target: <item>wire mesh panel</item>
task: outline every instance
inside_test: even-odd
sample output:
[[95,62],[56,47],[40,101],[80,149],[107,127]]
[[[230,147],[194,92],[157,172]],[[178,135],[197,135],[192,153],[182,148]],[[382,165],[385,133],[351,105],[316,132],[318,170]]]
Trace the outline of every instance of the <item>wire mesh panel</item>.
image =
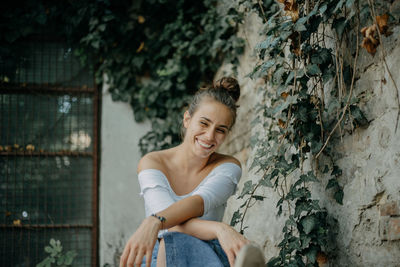
[[35,40],[21,44],[20,54],[13,57],[15,62],[0,59],[0,266],[34,266],[49,255],[43,250],[51,238],[60,240],[64,251],[74,250],[78,254],[72,266],[92,266],[97,264],[97,116],[98,112],[97,101],[98,96],[93,84],[92,72],[80,65],[66,46],[59,42],[42,42]]

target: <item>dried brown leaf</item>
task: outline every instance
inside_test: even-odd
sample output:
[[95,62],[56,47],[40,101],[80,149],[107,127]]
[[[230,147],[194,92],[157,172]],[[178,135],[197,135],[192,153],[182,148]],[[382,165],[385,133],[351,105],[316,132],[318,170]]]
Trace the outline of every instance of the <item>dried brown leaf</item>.
[[278,123],[279,127],[282,128],[286,128],[286,125],[284,121],[280,119],[279,118]]
[[296,2],[296,0],[276,0],[280,3],[284,4],[284,8],[285,14],[286,15],[291,17],[293,22],[296,22],[299,18],[299,11],[298,6]]
[[369,54],[375,55],[377,46],[379,45],[379,40],[377,36],[377,28],[375,24],[372,25],[367,27],[362,28],[361,31],[361,32],[364,37],[363,42],[362,40],[361,47],[362,47],[366,49]]
[[376,20],[378,25],[379,31],[387,37],[391,35],[394,32],[389,31],[388,20],[389,17],[388,14],[384,14],[380,16],[376,16]]

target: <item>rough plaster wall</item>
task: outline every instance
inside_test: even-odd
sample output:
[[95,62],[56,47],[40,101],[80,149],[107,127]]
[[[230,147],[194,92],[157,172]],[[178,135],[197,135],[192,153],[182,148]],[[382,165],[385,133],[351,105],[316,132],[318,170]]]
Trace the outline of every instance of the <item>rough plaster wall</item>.
[[148,131],[149,125],[141,123],[136,123],[133,117],[132,109],[129,104],[118,102],[113,102],[106,88],[103,88],[102,103],[101,136],[101,155],[99,197],[100,221],[99,244],[100,266],[104,266],[107,262],[110,266],[118,266],[118,256],[122,251],[127,240],[139,225],[144,217],[144,206],[143,201],[139,194],[140,189],[138,184],[136,171],[138,162],[140,158],[140,154],[138,146],[138,139]]
[[[329,178],[325,176],[321,182],[312,188],[314,198],[320,199],[321,206],[326,207],[329,213],[339,221],[335,255],[331,255],[330,266],[400,266],[400,241],[383,241],[379,233],[380,220],[379,207],[386,202],[400,200],[400,126],[395,134],[397,107],[394,86],[380,59],[380,49],[374,57],[361,50],[360,54],[359,67],[360,79],[355,83],[354,95],[364,96],[361,107],[370,123],[367,128],[357,129],[351,135],[347,134],[342,140],[333,140],[338,151],[337,162],[343,173],[339,180],[340,184],[344,186],[343,206],[336,203],[329,192],[324,189]],[[256,82],[245,77],[255,65],[257,59],[253,54],[252,49],[260,38],[258,32],[261,28],[259,19],[253,14],[247,17],[240,34],[247,40],[246,51],[240,61],[238,80],[242,88],[242,95],[240,100],[237,123],[230,136],[220,151],[235,156],[242,162],[243,174],[236,195],[230,199],[223,220],[229,223],[233,213],[244,201],[236,199],[245,182],[249,180],[258,181],[259,175],[247,171],[256,152],[250,148],[250,137],[255,134],[262,134],[262,130],[250,125],[255,115],[254,105],[260,100]],[[255,241],[263,247],[267,259],[278,254],[277,244],[281,241],[284,216],[276,218],[278,195],[272,190],[264,187],[261,192],[267,198],[262,202],[257,202],[247,213],[244,225],[250,226],[245,232],[246,237]],[[393,35],[384,41],[387,54],[387,63],[397,84],[400,85],[399,71],[400,67],[400,27],[395,27]]]

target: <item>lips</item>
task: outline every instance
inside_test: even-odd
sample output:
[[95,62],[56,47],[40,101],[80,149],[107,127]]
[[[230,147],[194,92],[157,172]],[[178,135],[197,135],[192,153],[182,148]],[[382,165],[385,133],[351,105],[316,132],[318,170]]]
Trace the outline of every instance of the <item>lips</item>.
[[209,149],[213,147],[215,145],[211,144],[208,144],[198,139],[196,139],[198,144],[203,148],[205,149]]

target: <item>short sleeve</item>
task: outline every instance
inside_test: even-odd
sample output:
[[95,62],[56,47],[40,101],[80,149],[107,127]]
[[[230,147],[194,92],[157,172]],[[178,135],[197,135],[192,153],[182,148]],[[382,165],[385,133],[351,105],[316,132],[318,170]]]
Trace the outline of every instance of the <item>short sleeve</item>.
[[138,176],[139,183],[141,190],[140,194],[143,196],[145,204],[146,216],[148,216],[153,213],[156,213],[163,210],[167,208],[174,203],[168,183],[165,176],[161,171],[154,169],[147,169],[140,172]]
[[211,210],[220,206],[226,203],[229,197],[235,193],[236,187],[241,177],[242,171],[239,165],[232,163],[223,163],[215,168],[210,174],[207,178],[193,193],[193,195],[199,195],[203,198],[204,204],[204,214],[207,214]]

